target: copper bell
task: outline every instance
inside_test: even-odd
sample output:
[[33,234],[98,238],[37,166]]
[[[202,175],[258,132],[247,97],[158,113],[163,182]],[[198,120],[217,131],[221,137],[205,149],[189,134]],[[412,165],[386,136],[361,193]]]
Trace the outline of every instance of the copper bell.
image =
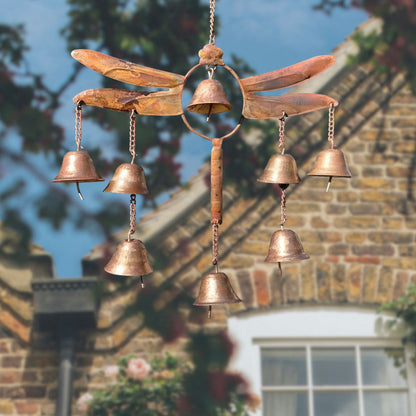
[[65,154],[59,173],[51,182],[62,182],[73,183],[105,181],[100,175],[99,175],[94,166],[92,159],[86,151],[70,151]]
[[312,169],[312,170],[307,174],[313,176],[344,177],[350,178],[351,176],[345,157],[342,151],[338,149],[326,149],[328,150],[321,151],[318,155],[318,157]]
[[135,194],[140,194],[145,195],[149,194],[144,173],[143,168],[137,164],[125,163],[118,166],[112,178],[109,183],[104,190],[104,192],[118,193]]
[[275,263],[295,261],[300,260],[307,259],[310,257],[304,253],[302,245],[299,238],[295,232],[289,229],[285,229],[276,231],[272,236],[269,248],[268,256],[266,257],[265,261]]
[[301,180],[297,172],[297,168],[295,159],[291,155],[287,154],[275,154],[270,158],[262,175],[258,180],[260,182],[270,183],[285,184],[293,184],[301,182]]
[[110,260],[104,268],[106,272],[114,275],[125,276],[143,276],[152,273],[153,269],[149,263],[146,249],[143,243],[140,240],[133,239],[129,240],[125,240],[118,245],[115,252]]
[[234,291],[226,274],[221,272],[214,272],[206,275],[202,278],[200,288],[199,294],[193,305],[198,306],[209,306],[209,319],[211,316],[211,306],[218,304],[239,303],[241,300]]
[[230,111],[232,107],[225,94],[223,87],[219,81],[211,78],[203,80],[197,87],[191,101],[186,109],[191,112],[199,113],[208,115],[218,113]]

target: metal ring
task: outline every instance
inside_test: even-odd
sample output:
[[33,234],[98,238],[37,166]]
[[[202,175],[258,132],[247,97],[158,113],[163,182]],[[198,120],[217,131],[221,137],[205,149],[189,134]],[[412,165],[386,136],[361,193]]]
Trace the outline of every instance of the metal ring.
[[[210,141],[219,140],[223,140],[228,138],[235,134],[239,129],[241,125],[245,118],[242,113],[238,123],[231,132],[228,133],[221,137],[216,138],[207,136],[195,130],[190,124],[185,115],[184,111],[181,116],[184,123],[189,130],[195,134],[205,139]],[[243,99],[243,109],[244,107],[244,103],[245,97],[244,90],[242,87],[240,79],[236,73],[233,69],[226,65],[220,65],[223,67],[237,80]],[[200,63],[190,69],[185,76],[181,93],[181,100],[182,102],[183,91],[186,83],[191,74],[198,68],[204,65]]]

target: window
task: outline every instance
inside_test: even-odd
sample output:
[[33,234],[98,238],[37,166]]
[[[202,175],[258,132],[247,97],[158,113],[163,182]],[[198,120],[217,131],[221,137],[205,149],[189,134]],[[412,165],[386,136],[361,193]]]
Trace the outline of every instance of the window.
[[387,416],[397,415],[409,416],[408,393],[404,350],[400,348],[384,348],[376,346],[355,344],[351,343],[347,346],[331,346],[329,342],[324,346],[320,343],[296,344],[290,347],[261,347],[261,368],[263,412],[264,416]]
[[390,317],[381,315],[370,309],[350,307],[315,306],[291,308],[268,312],[242,314],[230,317],[228,321],[229,333],[237,345],[231,369],[242,373],[249,383],[252,391],[263,398],[263,407],[252,416],[416,416],[416,368],[412,361],[416,353],[411,345],[402,346],[401,339],[404,333],[399,331],[392,332],[386,322]]

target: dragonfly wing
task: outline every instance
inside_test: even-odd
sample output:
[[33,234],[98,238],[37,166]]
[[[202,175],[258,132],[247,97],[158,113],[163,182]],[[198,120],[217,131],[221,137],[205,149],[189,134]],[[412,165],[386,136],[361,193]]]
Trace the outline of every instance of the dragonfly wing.
[[104,108],[119,111],[129,112],[134,108],[138,114],[149,115],[179,115],[183,113],[181,97],[182,86],[167,91],[153,92],[145,92],[129,91],[118,89],[102,88],[104,89],[89,89],[78,94],[72,99],[76,103],[80,101],[86,105]]
[[267,96],[251,95],[244,100],[243,116],[248,119],[260,119],[281,118],[284,111],[284,113],[288,116],[298,115],[320,109],[329,107],[331,103],[338,105],[337,101],[328,96],[317,94],[296,94],[280,96]]
[[174,88],[184,83],[184,76],[152,68],[122,60],[99,52],[85,49],[78,49],[71,52],[72,57],[91,69],[101,74],[119,81],[129,83],[137,86],[163,88]]
[[246,78],[241,80],[242,87],[246,93],[252,93],[264,91],[271,91],[292,86],[311,78],[327,69],[335,63],[335,58],[326,54],[325,56],[317,56],[290,66],[270,72]]

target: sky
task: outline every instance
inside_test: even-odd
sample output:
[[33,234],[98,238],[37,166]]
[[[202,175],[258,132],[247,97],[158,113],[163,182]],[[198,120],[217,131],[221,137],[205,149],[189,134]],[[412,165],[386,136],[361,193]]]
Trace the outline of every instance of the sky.
[[[338,45],[361,23],[368,17],[360,10],[337,10],[330,17],[321,12],[313,11],[312,7],[319,0],[216,0],[216,14],[222,23],[215,42],[224,52],[224,62],[229,63],[231,54],[242,57],[258,74],[284,67],[317,55],[329,54]],[[58,85],[68,72],[73,63],[59,34],[60,28],[65,24],[67,8],[64,0],[0,0],[0,23],[24,23],[29,41],[30,49],[28,56],[31,68],[36,72],[45,74],[45,82],[52,88]],[[34,232],[33,241],[41,246],[54,257],[57,277],[81,277],[81,258],[90,252],[93,247],[102,242],[103,237],[90,231],[77,230],[69,223],[57,232],[47,225],[37,220],[30,208],[30,204],[25,204],[24,216],[32,223]],[[66,105],[59,111],[58,118],[65,128],[67,138],[66,143],[69,148],[73,148],[74,126],[72,97],[81,91],[99,86],[99,75],[87,69],[77,82],[68,89],[65,95]],[[179,160],[183,165],[182,178],[186,180],[195,174],[211,150],[210,142],[190,135],[184,139]],[[102,144],[111,149],[111,137],[95,130],[93,126],[87,126],[89,141],[99,140]],[[1,179],[0,188],[7,185],[7,179]],[[32,186],[31,191],[33,195],[39,190]],[[85,199],[84,204],[98,202]],[[51,180],[58,172],[51,172]],[[16,171],[11,174],[16,177],[20,173]],[[78,197],[74,190],[74,199]],[[100,134],[98,139],[93,136]]]

